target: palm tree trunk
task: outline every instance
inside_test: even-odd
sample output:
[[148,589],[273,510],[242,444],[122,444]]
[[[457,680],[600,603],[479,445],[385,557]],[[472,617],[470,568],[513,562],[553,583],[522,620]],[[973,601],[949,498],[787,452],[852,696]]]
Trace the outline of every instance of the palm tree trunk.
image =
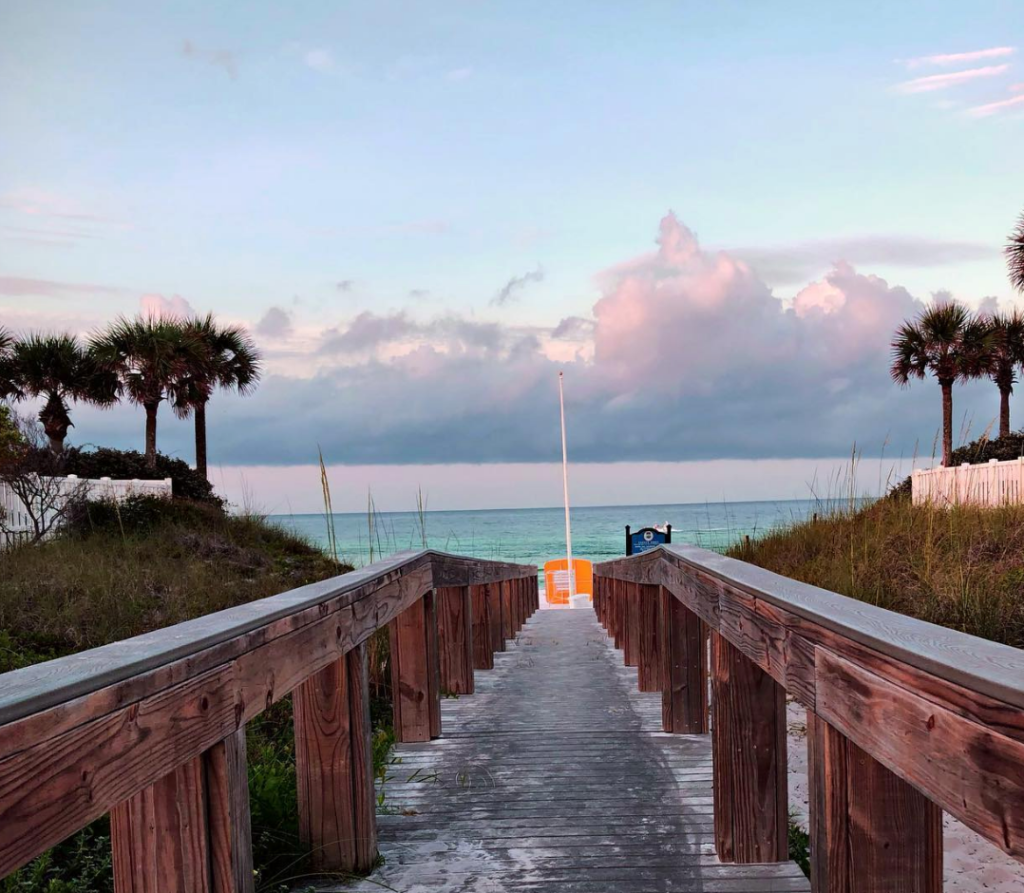
[[942,416],[943,432],[942,465],[947,468],[951,463],[952,443],[952,381],[943,380],[939,382],[942,392]]
[[1011,393],[1009,388],[1000,387],[1000,405],[999,438],[1008,436],[1010,433],[1010,409],[1009,402]]
[[201,400],[194,405],[195,425],[195,451],[197,471],[202,475],[204,479],[208,478],[207,469],[207,449],[206,410],[206,400]]
[[157,424],[157,412],[159,403],[148,403],[144,405],[146,416],[146,423],[145,446],[146,464],[148,468],[155,470],[156,466],[156,446]]

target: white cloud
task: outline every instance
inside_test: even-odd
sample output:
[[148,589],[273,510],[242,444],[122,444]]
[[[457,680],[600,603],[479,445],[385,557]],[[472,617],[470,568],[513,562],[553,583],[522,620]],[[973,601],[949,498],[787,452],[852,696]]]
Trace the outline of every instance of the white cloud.
[[321,73],[330,73],[334,71],[336,66],[333,55],[329,50],[321,48],[312,48],[307,50],[303,54],[303,62],[309,68]]

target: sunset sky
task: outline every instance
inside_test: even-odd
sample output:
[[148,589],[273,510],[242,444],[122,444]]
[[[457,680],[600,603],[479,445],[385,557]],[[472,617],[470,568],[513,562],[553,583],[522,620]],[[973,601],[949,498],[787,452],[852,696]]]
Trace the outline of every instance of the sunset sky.
[[[227,494],[277,511],[318,509],[317,444],[334,468],[336,506],[359,510],[372,486],[382,509],[411,509],[420,484],[435,508],[558,504],[557,370],[565,369],[575,499],[582,504],[802,497],[835,474],[855,445],[867,455],[864,490],[877,489],[878,455],[930,458],[939,421],[939,390],[930,380],[902,392],[888,381],[888,341],[896,324],[946,292],[977,307],[1013,304],[1000,248],[1024,206],[1024,2],[1000,2],[438,2],[156,3],[0,2],[0,323],[14,330],[64,329],[87,334],[118,314],[207,312],[248,326],[265,354],[267,375],[256,397],[217,396],[210,410],[210,461]],[[142,449],[142,410],[77,407],[70,441]],[[998,413],[996,387],[978,382],[955,392],[955,426],[979,435]],[[192,461],[191,426],[163,408],[159,448]],[[1013,425],[1024,424],[1024,404],[1015,399]]]

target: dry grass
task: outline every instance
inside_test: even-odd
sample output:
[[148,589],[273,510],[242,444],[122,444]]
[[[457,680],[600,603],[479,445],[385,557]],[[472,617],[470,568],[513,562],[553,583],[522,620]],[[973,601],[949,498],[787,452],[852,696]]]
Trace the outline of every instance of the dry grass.
[[749,548],[739,545],[728,554],[790,577],[920,619],[1018,647],[1024,647],[1024,505],[992,509],[961,507],[946,509],[912,506],[908,499],[887,498],[861,509],[839,506],[811,521],[770,533],[752,542]]
[[349,570],[302,540],[255,517],[231,517],[204,505],[176,503],[154,508],[148,499],[115,511],[109,507],[90,506],[88,515],[77,520],[77,532],[34,547],[17,548],[0,556],[0,635],[9,641],[0,651],[0,672],[44,658],[90,648],[274,594]]

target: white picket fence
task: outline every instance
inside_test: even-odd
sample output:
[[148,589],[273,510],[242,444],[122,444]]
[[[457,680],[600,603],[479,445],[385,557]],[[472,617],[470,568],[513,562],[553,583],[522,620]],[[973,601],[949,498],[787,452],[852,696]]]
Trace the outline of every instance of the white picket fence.
[[[95,500],[111,500],[119,502],[132,495],[148,495],[160,497],[170,497],[172,493],[172,479],[166,478],[161,480],[115,479],[104,477],[97,479],[82,479],[74,474],[66,477],[47,479],[57,483],[56,490],[47,488],[49,499],[67,499],[77,496]],[[0,481],[0,511],[3,517],[3,530],[0,534],[0,546],[33,536],[35,531],[29,509],[9,485]]]
[[997,506],[1024,503],[1024,457],[1016,459],[1004,461],[992,460],[985,464],[942,467],[925,470],[915,470],[912,474],[912,504]]

